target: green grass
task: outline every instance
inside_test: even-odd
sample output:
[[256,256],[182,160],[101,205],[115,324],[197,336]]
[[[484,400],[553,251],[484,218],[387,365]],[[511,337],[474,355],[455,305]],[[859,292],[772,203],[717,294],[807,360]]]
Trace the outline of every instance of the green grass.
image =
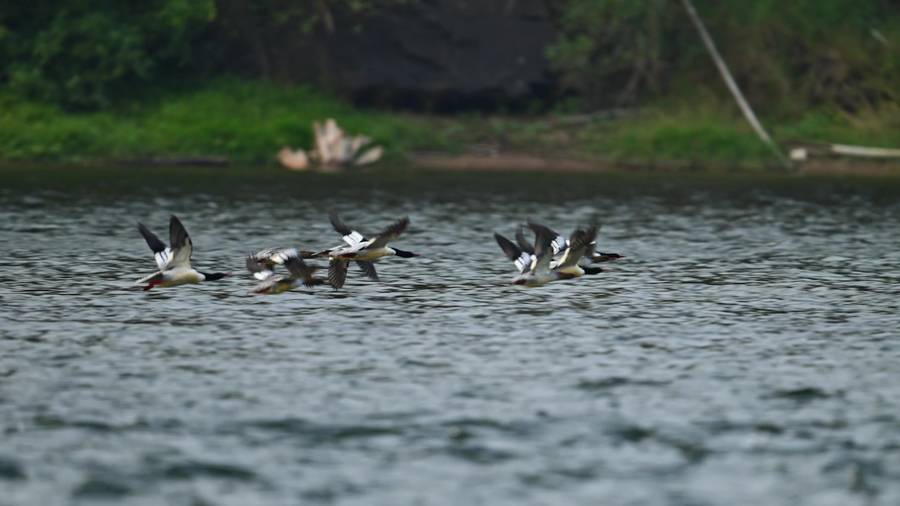
[[[610,159],[634,162],[675,161],[743,167],[776,166],[776,161],[731,104],[700,97],[691,102],[660,103],[620,119],[570,123],[552,115],[532,117],[467,115],[436,117],[357,109],[336,98],[303,86],[286,87],[267,83],[220,79],[189,91],[158,90],[101,112],[71,113],[49,105],[23,100],[0,88],[0,160],[18,160],[68,162],[137,159],[162,156],[222,156],[239,163],[274,163],[274,154],[283,146],[310,148],[312,141],[312,122],[333,116],[346,131],[368,135],[386,148],[388,160],[401,160],[408,151],[425,149],[454,153],[471,144],[494,145],[502,151],[517,151],[552,156]],[[800,117],[766,118],[762,120],[784,150],[793,142],[828,142],[890,147],[900,147],[900,107],[893,105],[878,111],[862,111],[853,115],[825,110],[810,111]]]
[[[735,112],[701,107],[692,110],[681,108],[673,110],[655,111],[615,124],[599,124],[587,130],[584,141],[593,151],[624,159],[681,160],[759,166],[775,166],[776,160],[772,153],[758,138],[744,119]],[[841,143],[885,147],[900,147],[900,122],[897,111],[870,111],[853,116],[825,110],[810,111],[798,118],[762,119],[770,134],[785,154],[793,144],[816,143]]]
[[603,122],[592,124],[582,133],[582,141],[590,152],[622,160],[668,160],[750,164],[759,166],[773,159],[772,154],[756,137],[748,126],[729,116],[702,110],[678,110],[674,111],[650,111],[616,122]]
[[337,99],[302,86],[284,87],[267,83],[220,80],[195,91],[157,94],[156,98],[117,105],[105,112],[69,113],[52,106],[22,100],[8,92],[0,92],[0,159],[74,161],[89,159],[115,159],[173,155],[182,156],[219,155],[236,161],[257,163],[271,161],[282,146],[310,148],[312,141],[312,121],[333,117],[348,132],[365,134],[384,146],[389,154],[399,154],[411,149],[441,149],[448,143],[437,130],[427,128],[421,119],[394,114],[357,110]]

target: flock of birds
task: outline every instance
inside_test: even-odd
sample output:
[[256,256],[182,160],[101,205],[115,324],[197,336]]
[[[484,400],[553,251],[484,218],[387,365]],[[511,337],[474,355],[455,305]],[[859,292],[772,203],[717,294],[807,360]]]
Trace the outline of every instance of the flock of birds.
[[[409,218],[400,219],[372,237],[367,237],[344,223],[336,213],[330,213],[331,226],[342,236],[343,243],[321,251],[311,251],[280,247],[268,248],[249,255],[246,259],[246,268],[259,283],[250,292],[258,294],[271,294],[284,292],[300,286],[310,287],[328,284],[336,290],[344,286],[350,262],[354,262],[367,277],[375,281],[379,279],[374,263],[384,257],[412,258],[418,254],[387,245],[400,237],[409,225]],[[623,255],[596,251],[597,226],[576,229],[567,239],[543,225],[529,221],[526,226],[535,234],[532,242],[527,239],[521,226],[516,233],[514,242],[497,233],[493,235],[505,255],[514,265],[517,272],[512,284],[528,286],[540,286],[556,280],[565,280],[601,273],[602,268],[591,265],[619,259]],[[168,287],[221,279],[231,274],[221,272],[209,273],[196,270],[191,265],[193,246],[189,235],[180,220],[173,214],[169,224],[169,245],[165,243],[142,223],[138,223],[138,229],[152,251],[159,270],[136,281],[145,291],[157,287]],[[327,277],[316,276],[321,267],[305,261],[312,259],[328,259]]]

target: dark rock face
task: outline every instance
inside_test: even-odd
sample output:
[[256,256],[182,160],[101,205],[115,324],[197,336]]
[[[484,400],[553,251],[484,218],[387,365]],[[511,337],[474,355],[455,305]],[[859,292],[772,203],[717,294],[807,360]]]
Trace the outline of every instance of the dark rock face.
[[270,52],[272,76],[291,81],[320,80],[361,102],[398,105],[413,108],[448,109],[485,107],[499,102],[507,104],[539,97],[551,88],[552,78],[544,53],[545,47],[553,41],[555,34],[550,14],[542,0],[418,0],[408,4],[382,9],[361,18],[338,12],[334,12],[334,31],[320,29],[314,37],[279,30],[278,36],[266,41]]

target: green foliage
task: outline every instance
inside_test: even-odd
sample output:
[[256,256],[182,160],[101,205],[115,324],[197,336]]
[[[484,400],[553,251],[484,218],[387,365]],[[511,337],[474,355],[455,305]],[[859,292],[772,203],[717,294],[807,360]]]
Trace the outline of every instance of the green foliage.
[[[676,160],[696,162],[711,162],[741,165],[764,166],[773,164],[772,154],[756,136],[740,115],[727,106],[707,103],[697,104],[669,104],[663,108],[651,108],[636,117],[610,122],[595,122],[585,129],[579,142],[594,154],[627,160]],[[895,106],[886,106],[878,111],[872,110],[853,115],[835,110],[823,109],[810,110],[794,119],[772,122],[771,135],[782,145],[798,142],[845,143],[872,146],[895,147],[900,144],[900,110]]]
[[[851,111],[897,100],[900,92],[900,11],[891,0],[858,1],[852,0],[693,0],[696,7],[736,77],[751,99],[796,114],[811,105],[833,105]],[[548,50],[548,56],[561,74],[565,85],[585,96],[593,107],[642,100],[712,86],[724,93],[720,80],[679,0],[567,0],[559,21],[561,36]]]
[[595,153],[626,160],[668,160],[762,164],[771,160],[771,153],[739,118],[715,110],[677,109],[664,111],[652,111],[635,118],[621,120],[614,124],[596,123],[587,128],[582,141]]
[[305,87],[285,87],[267,83],[218,80],[197,91],[165,94],[158,99],[141,101],[139,105],[94,112],[67,112],[47,103],[23,101],[9,92],[0,94],[0,158],[9,159],[73,161],[83,159],[99,159],[136,158],[175,155],[220,155],[236,161],[257,162],[271,161],[282,146],[310,148],[312,141],[311,122],[333,116],[348,132],[365,134],[384,146],[388,154],[394,156],[414,148],[443,148],[448,142],[439,131],[427,128],[423,121],[405,117],[357,110],[334,98]]
[[71,0],[63,2],[38,1],[27,2],[6,2],[0,11],[0,52],[9,64],[0,74],[14,90],[28,96],[76,108],[90,108],[107,105],[117,89],[158,78],[163,74],[184,68],[190,61],[192,41],[215,16],[215,0],[150,0],[138,3],[109,0]]

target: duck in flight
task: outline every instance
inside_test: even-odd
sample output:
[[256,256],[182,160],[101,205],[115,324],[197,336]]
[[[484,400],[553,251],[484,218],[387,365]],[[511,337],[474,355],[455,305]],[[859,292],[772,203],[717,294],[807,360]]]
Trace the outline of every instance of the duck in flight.
[[272,269],[272,265],[268,265],[266,261],[258,259],[255,255],[251,255],[246,258],[246,268],[261,282],[250,291],[257,294],[274,294],[281,293],[302,285],[310,288],[317,285],[325,284],[327,280],[313,276],[318,267],[306,264],[298,254],[288,255],[285,250],[280,253],[286,255],[278,264],[283,266],[288,270],[289,275],[276,274]]
[[193,269],[191,265],[192,247],[192,242],[184,226],[176,216],[172,215],[169,224],[169,242],[168,246],[143,224],[138,222],[138,229],[152,251],[158,268],[156,272],[137,280],[135,284],[144,285],[143,290],[149,290],[156,286],[163,287],[169,287],[206,281],[220,280],[231,273],[206,273]]
[[353,260],[366,276],[375,281],[379,280],[374,264],[379,259],[386,256],[397,256],[403,258],[409,258],[418,256],[417,254],[397,248],[387,246],[389,242],[397,239],[409,225],[409,219],[405,217],[395,222],[370,239],[348,226],[343,222],[337,213],[331,212],[329,217],[334,230],[341,234],[344,244],[316,253],[315,257],[329,257],[329,263],[328,279],[333,288],[341,288],[345,281],[349,262]]
[[[529,221],[527,226],[535,233],[535,240],[533,246],[527,242],[521,234],[517,233],[517,244],[497,233],[493,235],[506,256],[513,262],[518,272],[513,281],[514,284],[528,286],[541,286],[555,280],[571,279],[587,275],[599,274],[603,269],[594,267],[584,267],[579,264],[581,259],[591,252],[591,243],[595,240],[597,230],[594,225],[584,230],[576,229],[568,240],[558,240],[558,235],[546,226]],[[554,243],[561,244],[565,241],[568,245],[559,258],[554,258],[556,250]]]
[[[592,240],[584,256],[590,263],[600,263],[612,261],[624,258],[624,256],[618,253],[596,252],[596,240]],[[548,227],[545,227],[554,237],[551,243],[555,258],[562,256],[570,246],[571,238],[567,239],[554,231]],[[515,237],[517,245],[524,251],[530,251],[532,248],[523,233],[521,226],[517,231]]]
[[[299,250],[295,248],[281,247],[274,247],[261,250],[248,256],[246,261],[248,268],[255,278],[261,281],[267,279],[273,274],[277,265],[286,266],[286,264],[291,258],[298,257],[302,259],[306,259],[316,257],[314,252]],[[252,261],[255,268],[249,268]]]

